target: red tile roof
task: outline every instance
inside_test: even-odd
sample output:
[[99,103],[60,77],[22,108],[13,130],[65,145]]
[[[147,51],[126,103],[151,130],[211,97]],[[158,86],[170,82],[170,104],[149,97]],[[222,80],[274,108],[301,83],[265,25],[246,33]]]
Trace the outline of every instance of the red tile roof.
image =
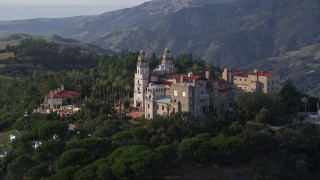
[[198,80],[202,77],[198,76],[193,76],[183,75],[183,78],[190,81],[197,80]]
[[234,68],[232,69],[228,70],[231,72],[242,72],[244,70],[240,68]]
[[143,110],[139,110],[137,111],[133,111],[127,114],[127,116],[134,118],[144,117],[145,113],[145,111]]
[[152,82],[155,84],[161,84],[170,85],[174,83],[171,81],[160,80],[158,81]]
[[165,73],[167,74],[163,74],[158,77],[169,78],[170,78],[174,79],[179,78],[182,76],[183,76],[183,74],[171,73]]
[[[58,98],[67,99],[71,99],[79,94],[78,92],[74,91],[70,91],[62,90],[64,91],[57,92],[53,94],[53,98]],[[50,98],[50,93],[47,93],[45,96],[48,98]]]
[[258,76],[256,75],[261,76],[274,76],[279,75],[273,72],[258,72],[256,73],[252,73],[248,75],[253,75]]

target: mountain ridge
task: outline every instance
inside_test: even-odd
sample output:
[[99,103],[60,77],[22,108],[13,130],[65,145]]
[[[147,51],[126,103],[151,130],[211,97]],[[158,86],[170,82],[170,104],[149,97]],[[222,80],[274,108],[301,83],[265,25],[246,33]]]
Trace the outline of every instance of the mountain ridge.
[[[225,65],[229,67],[246,67],[258,65],[269,61],[273,58],[283,58],[286,53],[297,51],[302,48],[317,45],[320,41],[320,1],[316,0],[230,0],[226,1],[220,0],[213,1],[207,0],[155,0],[133,7],[105,13],[100,15],[84,17],[77,19],[69,18],[70,24],[60,22],[59,26],[48,31],[45,35],[52,35],[56,34],[65,38],[73,38],[88,43],[97,45],[115,51],[127,50],[134,51],[145,49],[148,54],[155,52],[159,55],[167,46],[175,54],[188,52],[207,61],[220,66]],[[286,70],[285,65],[281,65],[273,69],[281,72]],[[5,25],[0,22],[0,32],[5,30]],[[293,78],[298,79],[305,76],[301,74]],[[283,78],[287,78],[289,74],[285,74]],[[313,83],[320,83],[313,79]],[[289,58],[290,61],[295,61]]]

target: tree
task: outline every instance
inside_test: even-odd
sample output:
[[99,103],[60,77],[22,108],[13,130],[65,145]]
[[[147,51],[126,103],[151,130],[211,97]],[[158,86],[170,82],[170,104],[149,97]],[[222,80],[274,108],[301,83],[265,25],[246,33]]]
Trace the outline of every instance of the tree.
[[233,163],[237,163],[238,161],[242,161],[247,159],[248,157],[248,149],[246,148],[246,144],[243,143],[239,137],[235,136],[227,137],[221,134],[220,135],[211,139],[212,149],[215,153],[215,158],[222,163],[228,163],[226,164]]
[[74,178],[75,180],[92,179],[98,179],[96,173],[98,166],[95,163],[87,165],[80,169],[75,173]]
[[[199,134],[191,138],[186,138],[181,141],[181,142],[178,146],[178,151],[180,155],[183,159],[187,160],[191,159],[192,165],[193,165],[196,160],[204,160],[208,155],[209,154],[204,154],[204,146],[205,148],[207,144],[203,145],[202,144],[209,141],[211,137],[211,134],[205,133],[201,133],[203,134]],[[200,150],[200,151],[197,150],[201,149]],[[207,150],[206,153],[208,152]]]
[[23,155],[16,157],[10,164],[9,162],[8,166],[7,171],[8,169],[7,179],[13,180],[18,179],[22,179],[26,176],[29,169],[31,167],[35,164],[30,158],[30,157]]
[[63,139],[66,137],[68,129],[68,127],[66,123],[62,121],[44,121],[46,122],[42,122],[33,129],[33,131],[35,131],[40,139],[41,140],[47,140],[53,138],[54,135],[58,137],[59,139]]
[[70,166],[62,169],[58,169],[54,175],[52,176],[54,180],[55,179],[59,180],[62,179],[60,180],[74,179],[74,174],[82,167],[78,165],[74,166]]
[[123,132],[119,132],[112,136],[112,144],[117,146],[121,146],[130,144],[132,142],[133,138],[132,134],[130,132],[124,131]]
[[264,107],[260,110],[260,111],[256,116],[255,118],[256,122],[263,123],[263,124],[271,122],[270,121],[270,111]]
[[63,153],[56,163],[56,168],[58,169],[62,169],[71,166],[81,165],[80,166],[86,165],[92,162],[93,160],[92,156],[91,155],[87,150],[83,149],[72,149],[64,152]]
[[35,160],[39,162],[39,163],[43,163],[49,166],[50,173],[53,173],[53,169],[52,167],[54,163],[62,153],[64,150],[65,144],[64,142],[60,140],[56,140],[52,139],[53,140],[46,141],[44,142],[35,150],[34,155]]
[[106,156],[110,153],[112,149],[111,140],[108,138],[84,138],[86,139],[81,139],[81,140],[69,143],[67,145],[66,149],[85,149],[92,154],[93,157],[97,158],[101,157]]
[[156,172],[158,172],[158,166],[160,159],[159,153],[145,146],[137,145],[127,146],[119,148],[115,151],[107,158],[113,175],[117,178],[141,179],[144,179],[152,175],[154,176]]
[[165,169],[170,169],[175,165],[177,164],[178,155],[177,148],[173,145],[164,145],[156,148],[155,150],[159,155],[159,161],[157,164],[158,168],[157,168],[158,170],[162,169],[167,170]]
[[238,97],[237,100],[238,111],[239,115],[244,117],[249,120],[255,119],[262,120],[267,120],[268,118],[268,123],[271,123],[276,122],[283,118],[285,115],[285,107],[284,103],[279,95],[275,94],[267,94],[256,92],[252,92],[254,93],[247,93],[243,95]]
[[37,165],[28,170],[27,174],[28,178],[28,179],[32,180],[36,180],[49,177],[50,175],[50,173],[48,169],[48,166],[44,164],[41,164]]
[[302,93],[298,91],[292,80],[286,80],[280,92],[280,96],[281,96],[286,107],[286,112],[289,114],[294,114],[299,111],[301,105],[300,104],[302,96]]

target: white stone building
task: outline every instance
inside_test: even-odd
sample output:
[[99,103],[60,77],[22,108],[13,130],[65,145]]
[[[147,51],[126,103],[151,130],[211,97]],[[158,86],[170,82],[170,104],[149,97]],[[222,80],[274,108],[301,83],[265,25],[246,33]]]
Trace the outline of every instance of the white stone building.
[[137,67],[135,75],[134,84],[134,107],[141,109],[144,109],[145,107],[145,101],[144,103],[146,90],[149,83],[149,63],[144,51],[142,50],[138,58]]
[[[171,54],[169,49],[165,49],[161,57],[161,63],[158,68],[154,69],[149,77],[149,65],[147,62],[144,51],[141,51],[138,61],[137,68],[137,72],[135,75],[135,81],[134,106],[145,110],[145,117],[149,119],[154,118],[155,115],[170,115],[171,113],[182,112],[189,112],[195,116],[200,116],[208,111],[209,97],[206,91],[206,81],[198,76],[193,76],[192,72],[187,75],[183,74],[178,74],[174,72],[173,55]],[[148,82],[150,77],[150,83]]]
[[64,89],[64,85],[61,85],[61,87],[51,91],[45,95],[45,99],[42,105],[42,110],[40,110],[44,112],[49,111],[47,112],[53,111],[56,109],[60,108],[60,106],[73,104],[72,103],[72,101],[74,101],[79,95],[79,93],[75,91],[68,91]]

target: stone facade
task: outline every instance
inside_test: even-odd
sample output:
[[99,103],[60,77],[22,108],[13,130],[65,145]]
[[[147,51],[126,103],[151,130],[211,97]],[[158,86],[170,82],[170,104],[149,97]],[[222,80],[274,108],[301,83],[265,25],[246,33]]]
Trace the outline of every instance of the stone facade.
[[149,63],[144,51],[142,50],[138,58],[137,67],[135,75],[134,90],[134,107],[141,109],[144,109],[145,107],[145,95],[147,87],[149,83]]
[[141,51],[138,61],[137,67],[137,71],[135,75],[134,100],[134,106],[144,110],[146,119],[151,119],[158,115],[170,115],[171,113],[184,112],[188,112],[196,117],[200,117],[206,115],[209,111],[216,110],[216,112],[230,108],[232,108],[236,98],[246,92],[252,92],[257,90],[265,93],[278,92],[280,91],[280,84],[279,86],[280,77],[278,74],[271,72],[259,72],[256,70],[248,75],[244,69],[224,69],[221,80],[210,80],[210,71],[205,72],[207,78],[202,78],[199,76],[195,76],[191,73],[185,74],[178,74],[174,72],[173,57],[169,49],[166,49],[162,55],[161,64],[149,74],[149,64],[145,55],[144,51]]
[[[187,75],[183,74],[178,74],[174,72],[173,56],[169,49],[165,49],[162,55],[161,63],[158,68],[154,69],[151,73],[149,86],[146,88],[145,97],[145,118],[152,118],[157,115],[168,115],[172,113],[181,112],[189,112],[195,116],[201,116],[208,111],[209,103],[209,96],[206,91],[207,91],[206,84],[206,80],[199,77],[200,76],[193,76],[192,72]],[[135,94],[135,100],[139,97]]]
[[[174,81],[171,85],[163,84],[155,84],[156,82],[151,83],[147,89],[146,97],[146,101],[145,118],[152,118],[156,115],[170,115],[171,113],[184,112],[188,112],[196,117],[205,115],[208,111],[209,105],[209,96],[207,92],[206,84],[206,80],[201,78],[198,76],[193,76],[191,72],[187,75],[179,74],[172,74],[170,80]],[[168,73],[167,79],[169,75]],[[179,76],[179,78],[176,77]]]
[[245,73],[245,69],[230,69],[226,68],[223,72],[223,77],[221,78],[229,83],[230,83],[234,84],[236,89],[240,89],[244,91],[245,92],[250,92],[257,91],[265,93],[277,93],[281,90],[280,83],[280,78],[279,74],[272,72],[258,71],[256,68],[253,73]]

